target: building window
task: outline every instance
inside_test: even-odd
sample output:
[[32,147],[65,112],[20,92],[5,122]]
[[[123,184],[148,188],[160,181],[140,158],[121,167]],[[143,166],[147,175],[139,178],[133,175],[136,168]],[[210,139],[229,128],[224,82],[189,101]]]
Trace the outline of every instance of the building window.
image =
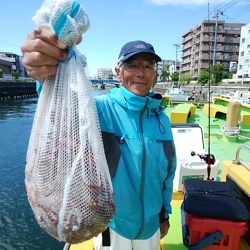
[[226,42],[233,42],[233,36],[229,36],[227,37],[226,38]]
[[245,38],[242,38],[242,41],[240,42],[245,43]]

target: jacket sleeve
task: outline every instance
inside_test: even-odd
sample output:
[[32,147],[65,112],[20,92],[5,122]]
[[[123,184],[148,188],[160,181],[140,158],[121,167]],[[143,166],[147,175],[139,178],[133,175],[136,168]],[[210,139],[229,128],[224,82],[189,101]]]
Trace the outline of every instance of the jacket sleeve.
[[42,90],[42,83],[40,81],[36,81],[36,91],[39,96]]

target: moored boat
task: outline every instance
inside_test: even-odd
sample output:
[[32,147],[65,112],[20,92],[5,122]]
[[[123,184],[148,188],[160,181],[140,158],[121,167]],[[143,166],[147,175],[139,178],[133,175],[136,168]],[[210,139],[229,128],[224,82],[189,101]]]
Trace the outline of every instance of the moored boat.
[[180,88],[174,87],[170,87],[172,88],[167,89],[165,93],[165,96],[170,96],[171,100],[174,101],[188,101],[192,100],[192,93],[189,93]]

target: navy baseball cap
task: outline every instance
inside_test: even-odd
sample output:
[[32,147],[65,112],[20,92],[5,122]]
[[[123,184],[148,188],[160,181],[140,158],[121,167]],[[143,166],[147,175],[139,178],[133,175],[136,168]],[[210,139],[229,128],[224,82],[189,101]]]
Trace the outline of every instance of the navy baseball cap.
[[138,40],[136,41],[132,41],[125,44],[121,49],[118,60],[119,62],[123,62],[135,55],[141,53],[146,53],[151,54],[154,58],[156,62],[162,61],[162,59],[156,54],[152,45],[143,41]]

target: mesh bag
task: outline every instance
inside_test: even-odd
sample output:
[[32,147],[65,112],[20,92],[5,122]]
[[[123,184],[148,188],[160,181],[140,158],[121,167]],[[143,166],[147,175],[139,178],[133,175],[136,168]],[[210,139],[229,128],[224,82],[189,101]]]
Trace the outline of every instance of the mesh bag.
[[60,62],[56,77],[47,78],[43,86],[38,102],[28,147],[25,174],[25,181],[28,198],[37,221],[42,228],[58,240],[73,243],[78,243],[89,239],[105,230],[115,211],[113,189],[105,156],[98,122],[96,109],[89,82],[86,77],[84,68],[85,62],[77,50],[74,44],[81,33],[88,29],[88,19],[82,8],[76,2],[68,0],[63,1],[57,0],[45,2],[38,11],[34,19],[38,26],[45,25],[53,28],[60,40],[71,47],[71,58],[66,62]]

